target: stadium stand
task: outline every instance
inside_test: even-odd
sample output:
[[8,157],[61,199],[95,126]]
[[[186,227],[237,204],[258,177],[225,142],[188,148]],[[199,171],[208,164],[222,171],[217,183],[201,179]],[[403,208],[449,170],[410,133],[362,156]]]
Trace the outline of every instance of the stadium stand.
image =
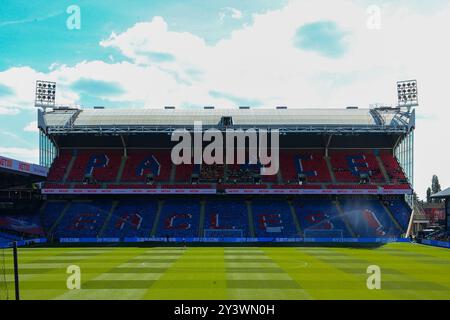
[[[169,188],[175,185],[188,187],[189,184],[218,184],[238,185],[248,189],[257,184],[264,183],[267,188],[279,188],[298,185],[332,189],[375,189],[381,186],[386,189],[409,189],[410,187],[400,166],[395,158],[387,153],[382,153],[380,159],[385,167],[390,180],[386,182],[375,155],[372,151],[337,151],[330,154],[331,173],[323,156],[318,152],[308,152],[304,150],[281,150],[280,167],[281,185],[278,181],[277,175],[260,176],[260,165],[236,164],[226,166],[222,165],[204,165],[184,164],[174,167],[175,173],[174,182],[169,182],[172,169],[169,151],[148,150],[130,151],[128,155],[124,160],[123,173],[118,178],[122,157],[117,151],[111,150],[96,152],[85,150],[72,150],[73,154],[78,152],[70,172],[66,172],[71,158],[69,151],[65,150],[56,160],[49,173],[49,180],[45,187],[51,189],[62,189],[66,188],[81,189],[94,189],[103,188],[102,183],[107,182],[106,188],[110,189],[145,188],[149,185],[162,186]],[[365,183],[361,183],[361,174],[366,174],[368,179]],[[88,176],[92,176],[92,180],[84,181]],[[332,173],[335,177],[335,183],[331,177]],[[66,183],[62,180],[67,176]]]
[[121,158],[120,151],[114,150],[97,151],[85,150],[73,150],[76,155],[76,159],[68,177],[68,181],[83,181],[88,176],[92,176],[94,181],[103,182],[115,181],[120,163]]
[[140,200],[123,200],[118,203],[114,210],[101,235],[103,237],[148,237],[150,236],[154,221],[157,211],[158,205],[156,201]]
[[129,152],[126,161],[121,181],[124,182],[135,182],[139,181],[145,183],[148,176],[152,177],[154,181],[163,181],[168,182],[170,176],[171,166],[170,151],[158,150],[135,150]]
[[305,176],[305,183],[324,182],[331,182],[331,179],[323,154],[324,153],[298,150],[280,150],[280,165],[283,182],[288,183],[297,182],[300,174]]
[[[323,111],[315,109],[277,110],[260,109],[198,110],[147,110],[67,109],[61,110],[57,108],[38,111],[40,130],[47,139],[58,142],[57,151],[42,192],[47,197],[39,213],[44,231],[50,238],[86,237],[127,238],[131,237],[180,238],[210,237],[215,238],[231,238],[364,237],[388,237],[403,234],[412,214],[404,196],[413,193],[408,178],[411,171],[403,149],[397,149],[398,144],[407,139],[413,127],[408,124],[408,118],[396,108],[370,109],[336,109]],[[274,175],[261,175],[261,163],[249,164],[248,153],[244,164],[173,164],[170,157],[173,144],[170,133],[176,128],[193,129],[193,122],[199,120],[207,127],[217,127],[222,131],[235,128],[267,129],[276,128],[280,130],[280,171]],[[402,166],[394,154],[401,154]]]
[[287,201],[276,199],[257,199],[252,201],[252,209],[253,221],[255,229],[255,237],[279,237],[281,238],[300,237],[294,221],[291,209]]
[[333,201],[325,199],[302,199],[294,202],[295,210],[305,237],[307,237],[312,234],[316,237],[352,237],[349,228],[344,221],[345,216],[340,213],[336,205]]
[[249,223],[247,209],[245,202],[237,199],[223,200],[218,199],[215,201],[211,201],[207,202],[205,207],[204,232],[204,237],[217,237],[221,238],[226,237],[246,237],[250,236],[249,231]]
[[169,202],[165,202],[161,210],[157,232],[158,235],[164,237],[199,237],[200,210],[200,205],[199,201],[191,200],[181,200],[175,199]]
[[[70,150],[61,150],[60,154],[54,160],[50,169],[47,177],[47,181],[50,181],[63,182],[64,180],[65,175],[68,169],[69,164],[72,158],[72,155]],[[57,186],[53,186],[51,187],[55,187]]]
[[411,208],[406,204],[404,200],[400,199],[395,199],[389,200],[389,199],[384,201],[385,205],[392,214],[403,230],[406,231],[407,229],[411,213]]
[[389,216],[382,204],[379,200],[367,199],[342,199],[340,202],[346,217],[355,233],[360,237],[376,237],[399,236],[402,231],[397,229],[393,221]]
[[97,200],[95,201],[72,201],[56,227],[54,231],[54,235],[59,238],[64,237],[85,237],[89,238],[98,236],[100,231],[108,216],[112,207],[112,201],[104,200]]

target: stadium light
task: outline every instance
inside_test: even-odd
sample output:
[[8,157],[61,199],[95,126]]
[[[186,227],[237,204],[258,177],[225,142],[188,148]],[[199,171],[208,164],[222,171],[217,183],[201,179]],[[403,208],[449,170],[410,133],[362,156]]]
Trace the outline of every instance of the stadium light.
[[402,107],[407,107],[418,106],[418,94],[417,81],[415,80],[410,80],[406,81],[401,81],[397,82],[398,105]]
[[35,106],[38,107],[43,107],[43,108],[56,106],[55,105],[56,87],[56,82],[43,81],[40,80],[36,81],[35,100]]

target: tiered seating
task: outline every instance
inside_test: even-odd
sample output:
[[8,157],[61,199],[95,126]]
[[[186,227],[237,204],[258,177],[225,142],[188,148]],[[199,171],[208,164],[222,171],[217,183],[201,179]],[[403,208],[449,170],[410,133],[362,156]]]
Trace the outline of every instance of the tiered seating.
[[371,182],[379,183],[380,182],[385,182],[384,178],[381,171],[374,154],[370,152],[368,152],[334,151],[331,155],[331,163],[335,177],[337,182],[344,183],[359,183],[360,179],[360,173],[368,174]]
[[201,181],[205,181],[216,182],[224,179],[224,165],[220,164],[211,164],[213,165],[202,164],[200,167],[200,179]]
[[43,221],[44,229],[45,229],[47,233],[60,216],[62,212],[68,203],[67,201],[48,201],[45,205],[44,213],[44,217]]
[[157,231],[157,235],[161,237],[198,237],[199,231],[200,205],[198,201],[190,200],[174,200],[165,202],[161,210],[158,228]]
[[392,200],[387,200],[385,201],[385,205],[390,211],[396,220],[400,225],[402,227],[403,231],[406,231],[408,226],[411,214],[411,209],[405,201],[400,199],[394,199]]
[[86,175],[92,175],[95,181],[100,182],[111,182],[116,180],[121,161],[121,151],[115,150],[103,151],[81,150],[77,152],[76,160],[68,177],[68,181],[83,181]]
[[204,229],[209,231],[204,236],[221,237],[226,237],[230,236],[239,237],[248,237],[248,217],[247,208],[245,202],[241,200],[215,200],[207,203],[205,207],[205,214]]
[[108,215],[112,205],[112,201],[99,201],[72,202],[62,219],[54,231],[55,237],[97,237]]
[[287,202],[288,201],[269,199],[264,200],[262,199],[252,201],[252,209],[255,235],[258,237],[297,237],[299,236],[294,223],[291,210]]
[[11,232],[10,238],[14,238],[14,234],[17,237],[17,235],[29,237],[39,237],[44,235],[44,231],[41,225],[39,214],[36,212],[16,212],[12,213],[4,213],[0,214],[0,230]]
[[68,166],[72,157],[71,150],[61,150],[59,156],[57,156],[53,162],[48,174],[47,179],[49,181],[63,181],[64,176],[66,172]]
[[200,165],[190,164],[181,164],[176,166],[176,170],[175,179],[176,182],[183,182],[190,183],[192,175],[195,174],[199,175],[200,171]]
[[331,182],[331,178],[325,161],[322,154],[318,152],[311,152],[299,150],[280,150],[280,167],[282,178],[284,183],[297,182],[299,174],[303,174],[306,178],[306,183]]
[[123,200],[117,205],[111,217],[102,234],[102,237],[146,237],[150,236],[157,210],[157,201],[141,200]]
[[379,200],[351,199],[348,199],[340,201],[342,209],[348,220],[353,230],[359,237],[379,237],[396,236],[400,235],[400,231],[396,228],[394,223],[386,211],[381,204]]
[[[381,151],[380,156],[390,179],[390,184],[385,179],[374,151],[369,150],[361,151],[350,150],[330,151],[330,163],[337,182],[332,182],[331,175],[322,151],[318,150],[280,150],[280,174],[268,176],[260,175],[260,165],[233,164],[223,165],[208,165],[182,164],[175,167],[175,181],[170,181],[171,176],[172,164],[170,157],[170,150],[135,150],[131,149],[125,162],[120,181],[116,182],[120,167],[122,163],[122,150],[95,151],[91,150],[66,150],[56,159],[49,173],[49,182],[45,183],[46,188],[53,188],[60,189],[64,188],[87,189],[109,188],[114,189],[173,188],[190,188],[191,177],[198,177],[198,183],[204,185],[209,184],[213,188],[217,182],[219,185],[230,185],[234,184],[234,188],[240,187],[244,189],[255,188],[255,178],[260,178],[263,188],[286,189],[294,188],[317,189],[375,189],[380,186],[386,189],[409,189],[410,187],[403,171],[397,161],[389,152]],[[71,153],[77,154],[74,164],[64,184],[62,181],[71,158]],[[369,181],[360,186],[361,173],[367,173]],[[83,181],[85,177],[91,173],[94,180],[87,183]],[[301,179],[302,185],[298,186]]]
[[142,150],[130,150],[126,162],[122,175],[121,182],[145,182],[147,175],[152,174],[155,182],[162,181],[168,181],[170,177],[171,166],[170,151]]
[[301,228],[304,232],[305,236],[314,233],[314,237],[333,237],[341,234],[344,237],[349,237],[350,235],[345,223],[342,219],[336,206],[332,201],[323,199],[319,200],[305,199],[303,200],[295,201],[294,204],[296,212]]
[[407,179],[400,165],[397,160],[393,155],[388,152],[384,151],[380,153],[380,157],[382,161],[387,172],[387,174],[391,182],[391,183],[396,184],[401,184],[400,185],[408,183]]

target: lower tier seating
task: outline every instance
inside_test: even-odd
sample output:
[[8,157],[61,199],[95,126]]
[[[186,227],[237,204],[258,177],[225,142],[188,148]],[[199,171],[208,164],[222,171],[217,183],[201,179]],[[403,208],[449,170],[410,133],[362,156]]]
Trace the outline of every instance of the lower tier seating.
[[[56,237],[104,237],[108,238],[141,237],[178,237],[182,238],[201,237],[215,238],[234,237],[288,238],[295,237],[384,237],[399,236],[406,231],[411,212],[410,208],[401,197],[393,197],[385,200],[341,197],[336,201],[325,198],[298,198],[291,200],[275,197],[246,199],[242,197],[204,197],[206,198],[176,199],[167,198],[163,200],[145,199],[79,201],[48,200],[42,209],[42,229]],[[4,217],[0,215],[0,228],[7,226]],[[35,224],[40,227],[39,220]]]

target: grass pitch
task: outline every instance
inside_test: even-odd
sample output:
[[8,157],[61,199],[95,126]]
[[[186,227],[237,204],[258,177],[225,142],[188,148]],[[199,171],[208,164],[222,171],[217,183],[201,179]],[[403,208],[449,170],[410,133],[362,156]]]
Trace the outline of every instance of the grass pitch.
[[[450,299],[450,250],[419,245],[400,243],[393,243],[376,249],[315,247],[259,247],[167,248],[131,248],[115,247],[79,248],[19,248],[20,289],[21,299],[240,299]],[[0,299],[14,299],[12,252],[9,248],[0,253]],[[67,276],[66,270],[69,265],[78,265],[81,269],[81,290],[68,290],[66,286]],[[378,265],[381,269],[381,290],[368,290],[366,282],[370,274],[366,274],[368,265]]]

